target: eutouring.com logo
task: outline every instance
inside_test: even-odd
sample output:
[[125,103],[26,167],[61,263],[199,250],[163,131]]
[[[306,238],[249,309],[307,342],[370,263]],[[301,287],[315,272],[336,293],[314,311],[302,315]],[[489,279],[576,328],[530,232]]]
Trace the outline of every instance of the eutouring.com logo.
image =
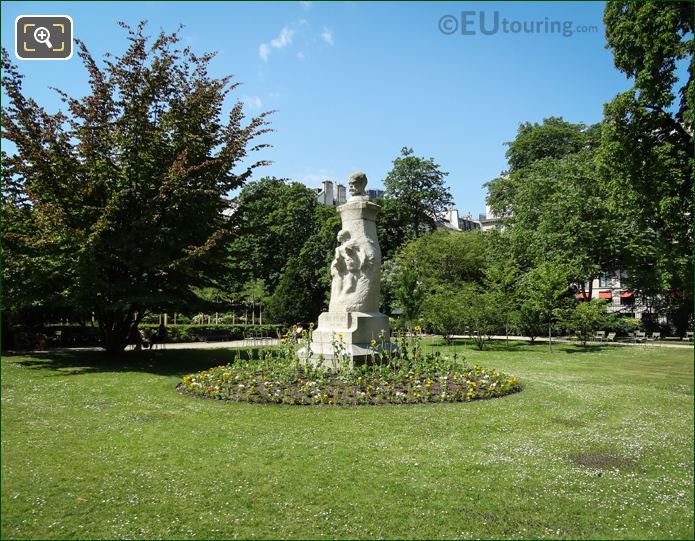
[[533,20],[511,20],[501,16],[498,11],[487,12],[483,11],[462,11],[458,16],[449,14],[443,15],[438,22],[438,27],[440,32],[447,35],[453,35],[458,34],[466,36],[479,34],[486,35],[495,35],[499,33],[512,34],[557,34],[568,38],[579,33],[594,33],[599,31],[598,25],[575,25],[573,21],[564,21],[552,20],[547,17]]

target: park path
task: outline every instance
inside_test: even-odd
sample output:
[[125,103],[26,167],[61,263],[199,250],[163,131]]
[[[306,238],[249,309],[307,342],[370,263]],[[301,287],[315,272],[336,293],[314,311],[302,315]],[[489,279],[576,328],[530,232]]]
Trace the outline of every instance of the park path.
[[[166,343],[165,350],[215,349],[242,348],[265,346],[276,346],[281,344],[279,339],[264,339],[262,340],[245,340],[208,342]],[[635,347],[680,348],[678,349],[693,348],[693,342],[680,342],[659,340],[655,341],[637,343],[629,342],[605,342],[592,341],[586,343],[589,345],[605,345]],[[35,355],[56,352],[103,351],[101,347],[66,347],[64,348],[53,348],[49,350],[13,351],[5,352],[10,355],[25,354]],[[552,338],[553,343],[562,344],[578,344],[574,341],[560,338]],[[510,336],[509,341],[531,341],[527,336]],[[506,341],[506,335],[495,335],[490,338],[496,341]],[[548,337],[536,337],[535,343],[548,343]],[[456,335],[455,339],[471,339],[467,336]],[[129,347],[126,351],[133,351]],[[155,350],[160,350],[159,345]]]

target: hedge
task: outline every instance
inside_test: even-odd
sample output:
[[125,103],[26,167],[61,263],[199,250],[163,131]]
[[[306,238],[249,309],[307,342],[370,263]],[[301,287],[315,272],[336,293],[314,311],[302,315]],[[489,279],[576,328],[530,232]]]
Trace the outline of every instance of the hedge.
[[[101,345],[101,334],[98,327],[71,325],[48,325],[40,328],[17,327],[13,329],[16,349],[33,349],[41,347],[88,347]],[[269,324],[260,325],[228,324],[209,325],[178,324],[166,326],[168,337],[167,341],[171,343],[206,341],[209,337],[215,340],[240,340],[251,337],[278,338],[278,332],[283,332],[287,329],[283,325]],[[157,324],[140,324],[139,328],[143,329],[147,337],[151,336],[159,329]]]

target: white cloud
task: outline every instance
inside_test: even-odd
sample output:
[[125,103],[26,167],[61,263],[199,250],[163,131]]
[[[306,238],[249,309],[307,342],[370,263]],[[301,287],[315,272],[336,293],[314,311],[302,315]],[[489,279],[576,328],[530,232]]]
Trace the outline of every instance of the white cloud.
[[243,96],[242,101],[248,108],[253,109],[260,109],[262,106],[262,101],[260,97],[256,96]]
[[312,3],[311,1],[301,1],[299,2],[303,9],[308,9],[311,7]]
[[265,62],[267,61],[271,51],[271,48],[281,49],[286,47],[292,43],[293,38],[295,31],[291,28],[285,25],[282,29],[279,35],[268,43],[262,43],[259,47],[259,57]]
[[270,53],[270,47],[267,43],[262,43],[259,48],[259,55],[260,57],[264,62],[267,61],[268,57]]
[[296,55],[296,57],[300,60],[305,60],[305,56],[304,53],[300,52],[299,51]]
[[272,47],[280,49],[285,47],[291,44],[294,34],[294,30],[288,27],[283,27],[279,36],[271,41],[270,44]]
[[334,45],[334,39],[332,30],[328,30],[330,29],[324,27],[322,33],[321,31],[321,36],[324,41],[331,46]]

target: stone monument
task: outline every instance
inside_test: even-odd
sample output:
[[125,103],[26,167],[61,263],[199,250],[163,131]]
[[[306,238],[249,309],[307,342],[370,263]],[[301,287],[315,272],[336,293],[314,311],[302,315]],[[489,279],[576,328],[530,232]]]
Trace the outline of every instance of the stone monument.
[[339,242],[331,267],[332,284],[329,310],[319,316],[317,329],[313,333],[310,352],[303,351],[299,354],[315,363],[322,356],[328,366],[334,366],[335,341],[341,342],[351,363],[369,361],[374,349],[388,347],[390,336],[388,316],[379,312],[381,252],[378,241],[375,220],[380,208],[377,204],[371,202],[365,192],[367,177],[363,172],[356,172],[349,177],[349,190],[351,196],[347,202],[337,208],[342,220],[342,227],[337,237]]

